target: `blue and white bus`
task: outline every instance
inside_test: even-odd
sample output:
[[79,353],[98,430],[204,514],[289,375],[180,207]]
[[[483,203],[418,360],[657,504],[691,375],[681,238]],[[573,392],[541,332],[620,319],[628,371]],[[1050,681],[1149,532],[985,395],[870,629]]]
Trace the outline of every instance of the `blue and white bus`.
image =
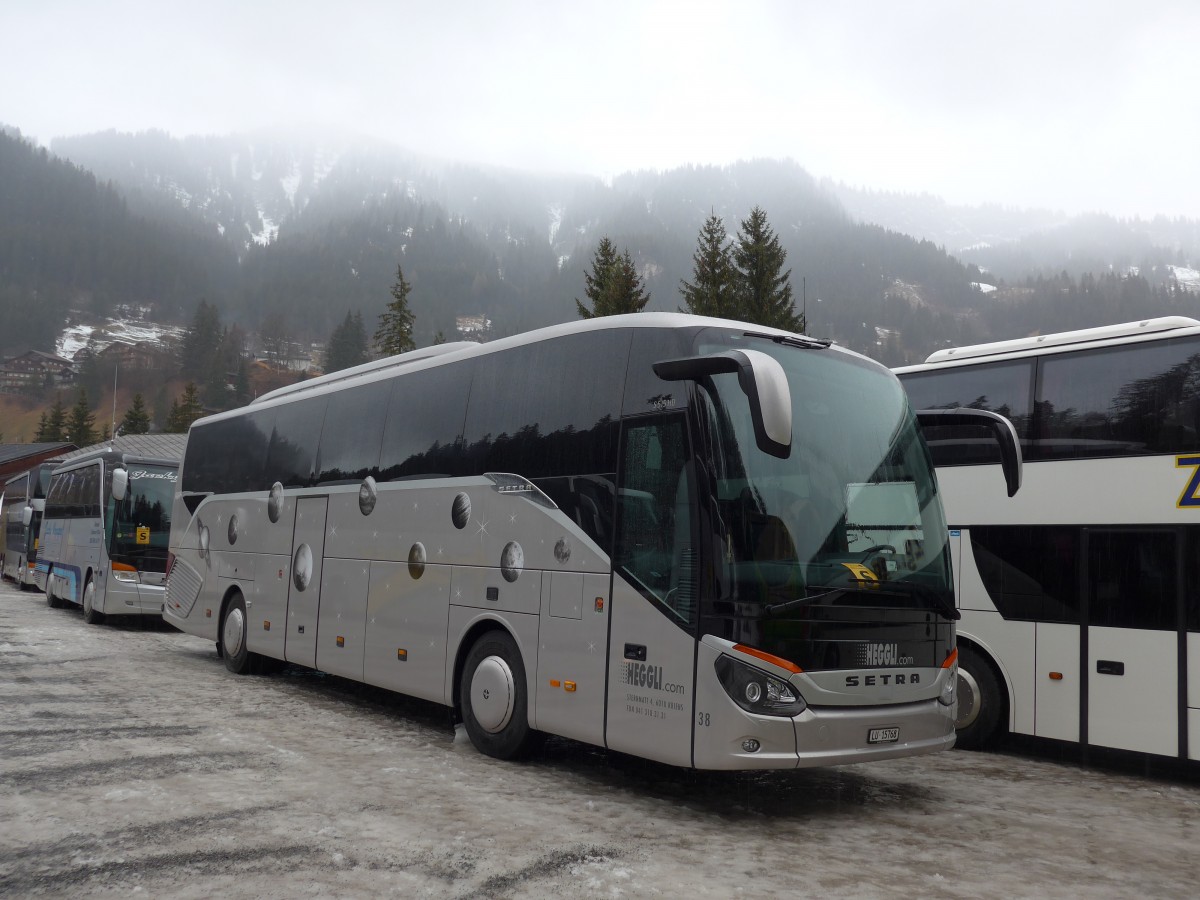
[[143,455],[103,446],[69,458],[53,471],[46,500],[37,572],[51,608],[73,604],[81,607],[86,623],[101,624],[107,615],[160,615],[164,598],[167,548],[179,458]]

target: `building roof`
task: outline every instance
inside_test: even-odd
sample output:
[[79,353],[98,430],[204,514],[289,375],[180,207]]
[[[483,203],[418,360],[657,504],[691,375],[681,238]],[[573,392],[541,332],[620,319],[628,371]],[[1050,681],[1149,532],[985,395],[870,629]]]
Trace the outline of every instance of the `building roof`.
[[0,444],[0,465],[18,461],[30,457],[39,456],[56,450],[60,453],[66,453],[75,449],[75,445],[68,442],[53,442],[45,443]]
[[160,434],[122,435],[108,441],[104,441],[62,454],[54,458],[54,462],[64,462],[97,450],[110,448],[120,452],[155,458],[182,460],[187,434],[161,433]]

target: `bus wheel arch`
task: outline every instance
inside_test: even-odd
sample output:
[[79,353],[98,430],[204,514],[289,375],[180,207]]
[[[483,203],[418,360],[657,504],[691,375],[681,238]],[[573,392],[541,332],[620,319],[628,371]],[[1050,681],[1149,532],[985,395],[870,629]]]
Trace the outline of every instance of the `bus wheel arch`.
[[465,635],[455,668],[455,706],[473,744],[484,754],[502,759],[516,759],[525,755],[536,746],[542,736],[529,723],[530,697],[525,663],[517,642],[509,631],[495,621],[481,623]]
[[104,623],[106,615],[95,607],[96,597],[96,583],[91,570],[86,575],[81,598],[81,604],[84,622],[91,625],[99,625]]
[[1008,715],[1008,695],[1004,680],[995,663],[987,653],[969,641],[960,641],[957,679],[958,712],[956,720],[956,747],[972,750],[986,749],[995,746],[1007,731]]

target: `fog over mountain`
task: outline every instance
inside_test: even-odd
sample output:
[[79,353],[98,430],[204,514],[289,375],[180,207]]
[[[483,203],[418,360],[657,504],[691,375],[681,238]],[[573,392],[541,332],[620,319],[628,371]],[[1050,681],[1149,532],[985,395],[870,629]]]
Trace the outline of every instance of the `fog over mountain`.
[[[48,153],[12,136],[1,138],[5,171],[24,173],[0,212],[3,283],[4,353],[25,342],[43,348],[69,312],[97,316],[123,303],[145,304],[163,321],[185,324],[202,299],[252,334],[284,319],[292,339],[323,342],[348,312],[359,312],[373,328],[400,264],[411,284],[418,346],[455,333],[459,317],[485,316],[498,336],[571,319],[597,244],[604,235],[632,256],[651,295],[650,309],[677,310],[680,279],[691,279],[698,231],[709,214],[721,216],[731,237],[754,206],[762,206],[785,249],[797,304],[807,313],[810,333],[825,336],[894,364],[922,358],[938,346],[1007,337],[1042,328],[1075,327],[1180,311],[1200,313],[1191,278],[1200,261],[1195,220],[1125,220],[995,206],[957,207],[931,196],[865,191],[817,179],[797,161],[761,159],[733,164],[623,173],[607,180],[585,175],[549,175],[441,160],[376,139],[295,131],[180,138],[156,130],[134,134],[111,131],[54,140]],[[17,326],[31,295],[40,298],[35,328]],[[1079,291],[1084,276],[1091,278],[1084,301],[1064,303],[1063,290]],[[44,232],[30,222],[53,222]]]

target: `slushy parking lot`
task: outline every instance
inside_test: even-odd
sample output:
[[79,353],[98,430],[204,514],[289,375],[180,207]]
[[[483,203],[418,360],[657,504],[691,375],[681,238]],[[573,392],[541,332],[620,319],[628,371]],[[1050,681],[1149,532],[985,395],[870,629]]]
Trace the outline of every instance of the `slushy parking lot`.
[[753,775],[697,773],[627,760],[584,745],[553,739],[528,762],[502,763],[479,754],[438,707],[293,667],[272,676],[237,677],[226,672],[212,644],[165,628],[132,622],[86,626],[77,610],[50,610],[43,595],[0,587],[0,896],[107,894],[185,897],[233,896],[626,897],[1194,897],[1200,873],[1200,783],[1194,771],[1106,765],[1089,767],[1025,749],[986,754],[960,752],[866,765]]

